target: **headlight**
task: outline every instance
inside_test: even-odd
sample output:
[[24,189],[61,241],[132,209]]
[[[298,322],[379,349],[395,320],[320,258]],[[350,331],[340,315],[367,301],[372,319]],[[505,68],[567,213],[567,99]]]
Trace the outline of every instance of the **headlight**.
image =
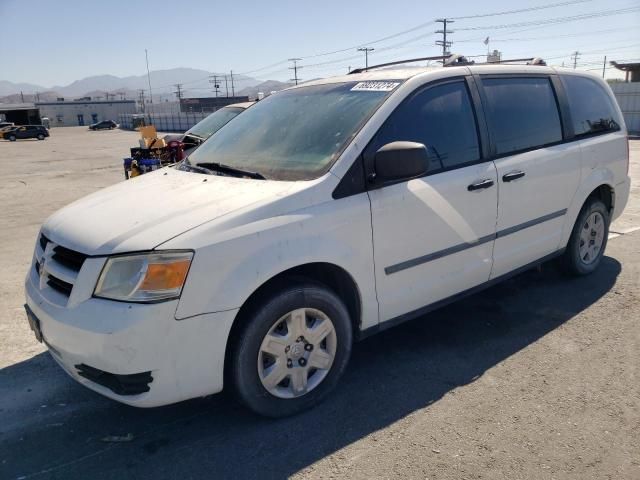
[[134,302],[152,302],[176,298],[180,296],[193,256],[193,252],[165,252],[118,256],[109,258],[106,262],[99,278],[93,296],[109,299]]

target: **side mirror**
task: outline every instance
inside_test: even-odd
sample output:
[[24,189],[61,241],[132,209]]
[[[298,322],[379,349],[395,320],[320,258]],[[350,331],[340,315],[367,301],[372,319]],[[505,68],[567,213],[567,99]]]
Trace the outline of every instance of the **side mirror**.
[[372,179],[377,183],[382,183],[393,181],[413,178],[422,176],[427,173],[429,165],[429,161],[427,149],[424,144],[406,141],[396,141],[382,146],[376,153],[374,157],[374,167],[375,175]]

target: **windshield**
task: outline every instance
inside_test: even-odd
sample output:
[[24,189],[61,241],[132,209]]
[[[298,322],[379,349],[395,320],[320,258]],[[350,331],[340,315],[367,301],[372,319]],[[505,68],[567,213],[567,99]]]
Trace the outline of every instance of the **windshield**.
[[378,88],[366,87],[371,82],[345,83],[303,87],[279,92],[257,103],[202,144],[186,161],[191,165],[216,163],[243,170],[258,173],[267,178],[279,180],[307,180],[315,178],[326,171],[363,124],[396,86],[399,82],[377,82]]
[[232,119],[245,109],[238,107],[224,107],[211,114],[188,130],[185,135],[192,134],[203,139],[207,139]]

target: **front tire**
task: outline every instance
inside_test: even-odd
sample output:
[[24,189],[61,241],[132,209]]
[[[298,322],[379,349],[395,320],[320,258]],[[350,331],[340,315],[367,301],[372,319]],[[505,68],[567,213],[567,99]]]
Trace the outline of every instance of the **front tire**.
[[44,140],[45,138],[46,137],[42,134],[38,134],[37,139],[40,140]]
[[285,287],[265,297],[243,319],[230,353],[229,379],[239,400],[256,413],[271,417],[281,417],[295,414],[308,409],[319,402],[334,389],[343,373],[350,357],[353,334],[349,314],[342,300],[331,290],[321,285],[309,283]]
[[584,205],[576,221],[563,258],[563,264],[566,271],[573,275],[587,275],[596,270],[601,262],[607,244],[610,221],[610,212],[600,199],[590,198]]
[[10,135],[8,138],[9,140],[13,142],[16,141],[16,137],[14,135]]

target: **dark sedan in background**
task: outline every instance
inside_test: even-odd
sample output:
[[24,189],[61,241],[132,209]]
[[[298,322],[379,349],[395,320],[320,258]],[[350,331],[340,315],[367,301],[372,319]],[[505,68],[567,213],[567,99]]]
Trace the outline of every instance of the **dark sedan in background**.
[[91,130],[98,130],[107,129],[111,130],[116,128],[118,126],[117,123],[111,120],[107,120],[99,122],[90,125],[89,128]]

